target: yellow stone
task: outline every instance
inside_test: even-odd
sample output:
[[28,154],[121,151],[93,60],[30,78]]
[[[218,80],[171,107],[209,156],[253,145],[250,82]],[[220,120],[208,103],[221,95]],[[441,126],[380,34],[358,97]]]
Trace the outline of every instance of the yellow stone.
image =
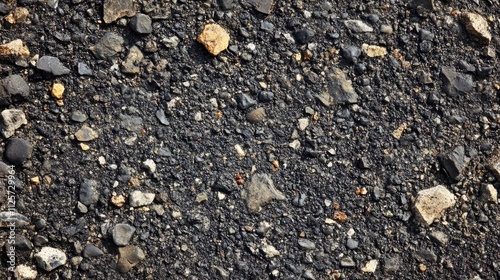
[[221,26],[217,24],[208,24],[204,26],[203,30],[199,36],[198,35],[197,41],[204,45],[205,47],[212,55],[217,56],[221,52],[225,50],[229,46],[229,42],[230,38],[229,33]]
[[30,178],[30,180],[31,184],[35,185],[39,185],[40,183],[40,178],[37,176]]
[[83,151],[86,151],[90,149],[90,146],[86,144],[82,143],[80,143],[80,146]]
[[65,89],[63,84],[59,83],[54,83],[51,88],[51,92],[53,97],[57,99],[61,99],[63,98],[63,94]]

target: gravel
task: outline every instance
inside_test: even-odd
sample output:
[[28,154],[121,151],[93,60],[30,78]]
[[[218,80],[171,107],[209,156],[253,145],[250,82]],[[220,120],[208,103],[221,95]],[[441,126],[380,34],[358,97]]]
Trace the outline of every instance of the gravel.
[[[495,1],[304,1],[251,0],[179,1],[110,0],[94,1],[17,0],[0,4],[4,32],[0,48],[0,122],[2,159],[0,163],[0,239],[4,240],[0,279],[164,279],[436,279],[499,279],[498,261],[500,163],[498,47],[500,40],[499,10]],[[16,267],[9,269],[9,222],[15,223]],[[8,212],[14,198],[16,212]]]

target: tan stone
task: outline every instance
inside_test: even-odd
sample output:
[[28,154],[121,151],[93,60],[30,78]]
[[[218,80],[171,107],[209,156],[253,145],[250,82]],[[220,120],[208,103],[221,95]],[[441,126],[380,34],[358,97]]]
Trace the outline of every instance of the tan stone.
[[16,39],[6,44],[0,45],[0,57],[11,57],[15,58],[19,57],[26,58],[24,59],[29,58],[30,54],[29,50],[20,39]]
[[386,48],[374,45],[362,44],[362,51],[369,57],[383,57],[388,54]]
[[478,39],[480,43],[487,45],[490,43],[492,36],[488,29],[489,29],[487,20],[480,15],[475,13],[465,12],[460,15],[460,20],[465,26],[467,32]]
[[11,24],[21,24],[26,22],[28,18],[29,14],[29,12],[27,8],[21,7],[17,7],[7,15],[4,19],[7,22]]
[[118,248],[119,254],[119,258],[117,264],[117,270],[122,273],[125,273],[142,261],[146,257],[144,252],[140,247],[130,245],[125,247],[120,247]]
[[103,19],[105,23],[110,23],[115,21],[120,18],[125,17],[133,17],[136,13],[135,8],[134,10],[133,0],[105,0],[103,6]]
[[417,220],[423,224],[423,225],[428,226],[432,224],[434,220],[440,218],[443,212],[448,208],[452,207],[456,202],[454,195],[442,185],[438,185],[438,186],[423,190],[418,192],[417,197],[415,201],[413,209],[416,216]]
[[265,109],[261,107],[257,108],[248,113],[246,117],[248,121],[252,123],[256,123],[261,121],[265,119],[266,115]]
[[203,30],[198,37],[197,41],[204,45],[205,47],[212,55],[217,56],[221,52],[225,50],[229,45],[229,41],[230,37],[228,32],[221,26],[217,24],[206,24]]

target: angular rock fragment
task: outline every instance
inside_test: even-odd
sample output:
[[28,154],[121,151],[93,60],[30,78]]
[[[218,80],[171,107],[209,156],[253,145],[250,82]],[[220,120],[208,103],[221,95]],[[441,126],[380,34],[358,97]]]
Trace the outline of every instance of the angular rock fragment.
[[68,74],[70,73],[70,69],[69,69],[63,65],[57,57],[47,56],[43,56],[37,61],[36,66],[36,68],[46,73],[51,74],[55,76],[59,76]]
[[379,260],[371,260],[367,262],[361,267],[361,271],[367,273],[373,273],[375,272],[378,265]]
[[99,59],[108,59],[114,56],[118,53],[124,50],[123,44],[124,46],[124,41],[123,37],[113,32],[107,32],[101,39],[97,44],[89,48],[95,56]]
[[460,73],[455,71],[455,68],[451,67],[441,67],[441,77],[443,84],[443,89],[445,93],[451,96],[454,96],[458,94],[465,94],[471,92],[473,88],[474,84],[471,75],[465,74]]
[[130,26],[132,30],[139,34],[148,34],[152,33],[152,22],[151,18],[147,15],[141,13],[137,13],[130,21]]
[[1,112],[1,116],[2,122],[0,126],[2,133],[5,138],[8,138],[14,135],[16,129],[17,129],[23,125],[25,125],[28,123],[26,118],[25,115],[22,110],[14,109],[8,109]]
[[485,45],[489,45],[491,41],[492,36],[489,30],[488,23],[481,15],[474,13],[466,12],[461,14],[459,18],[462,23],[465,27],[468,33],[475,37],[481,43]]
[[254,8],[259,12],[266,14],[270,14],[273,9],[275,5],[276,0],[252,0],[253,2]]
[[78,65],[78,74],[82,76],[86,75],[87,76],[93,76],[93,72],[91,68],[86,64],[81,62],[79,62]]
[[4,19],[4,20],[10,24],[21,24],[26,23],[27,20],[29,16],[29,11],[27,8],[23,7],[17,7],[9,13]]
[[37,272],[36,268],[31,267],[26,265],[21,264],[21,265],[16,266],[14,274],[15,279],[29,280],[33,280],[37,279]]
[[136,246],[125,246],[127,247],[122,247],[118,248],[119,252],[119,258],[117,264],[117,270],[122,273],[125,273],[145,259],[146,255],[142,249]]
[[446,170],[449,176],[454,180],[461,180],[461,174],[464,169],[470,160],[470,158],[465,155],[465,149],[463,146],[459,146],[447,154],[441,155],[438,157],[441,163]]
[[265,119],[266,117],[266,113],[264,108],[260,107],[253,110],[246,115],[246,119],[250,122],[253,123],[257,123]]
[[12,99],[20,99],[24,100],[29,96],[30,90],[29,86],[23,78],[19,75],[11,75],[7,77],[1,81],[0,94],[0,105],[7,105],[11,104],[14,100]]
[[204,45],[208,52],[215,56],[216,56],[221,52],[225,50],[229,46],[229,42],[230,38],[229,33],[221,26],[217,24],[206,24],[197,39],[198,42]]
[[120,18],[125,17],[131,17],[135,15],[135,10],[133,0],[104,0],[103,9],[103,19],[105,23],[110,23],[115,21]]
[[94,180],[89,180],[87,179],[83,181],[84,182],[80,185],[79,196],[79,201],[85,205],[89,205],[97,203],[99,199],[99,193],[97,190],[98,183]]
[[499,178],[500,180],[500,150],[497,150],[494,155],[490,158],[488,165],[488,167],[498,180]]
[[498,193],[495,187],[491,184],[486,184],[481,187],[481,198],[483,202],[491,202],[495,204],[499,203],[498,202]]
[[40,252],[39,252],[34,256],[38,266],[39,267],[47,271],[51,271],[58,267],[66,264],[67,258],[66,254],[62,251],[58,249],[50,247],[43,247]]
[[366,33],[373,32],[373,28],[362,21],[360,20],[346,20],[345,19],[344,24],[350,31],[357,33]]
[[87,258],[92,258],[100,256],[104,254],[104,252],[100,249],[94,245],[89,243],[90,244],[86,244],[83,251],[83,256]]
[[113,241],[117,246],[124,246],[128,245],[136,229],[134,227],[127,224],[118,224],[116,225],[115,225],[112,231],[112,235]]
[[138,207],[145,206],[150,204],[154,201],[155,195],[154,193],[144,193],[140,191],[137,190],[130,193],[129,198],[129,204],[133,207]]
[[30,224],[30,220],[25,216],[16,212],[6,211],[4,212],[0,212],[0,228],[10,227],[8,226],[12,223],[13,223],[18,227],[24,227]]
[[98,138],[98,133],[91,128],[85,125],[83,125],[81,129],[76,132],[75,135],[76,139],[81,142],[86,142],[94,140]]
[[13,58],[11,59],[22,58],[26,59],[30,57],[30,52],[29,50],[24,44],[22,40],[18,39],[17,39],[2,45],[0,45],[0,58]]
[[[357,103],[358,96],[352,86],[352,81],[347,79],[346,74],[341,70],[335,67],[328,75],[328,92],[334,103],[343,104],[350,104]],[[323,93],[322,95],[316,96],[324,105],[329,104],[331,100]]]
[[123,73],[130,74],[139,74],[140,72],[140,67],[136,65],[138,65],[144,57],[143,54],[138,47],[135,46],[131,47],[128,55],[125,60],[122,64],[121,70]]
[[453,206],[456,202],[454,195],[443,186],[439,184],[438,186],[423,190],[418,192],[413,208],[417,220],[425,226],[431,225],[434,221],[436,219],[440,218],[444,210]]
[[274,199],[279,200],[283,200],[287,198],[279,191],[275,188],[273,183],[269,175],[265,174],[254,174],[251,179],[247,187],[241,191],[241,196],[246,202],[248,209],[252,212],[258,212],[261,210],[262,206]]

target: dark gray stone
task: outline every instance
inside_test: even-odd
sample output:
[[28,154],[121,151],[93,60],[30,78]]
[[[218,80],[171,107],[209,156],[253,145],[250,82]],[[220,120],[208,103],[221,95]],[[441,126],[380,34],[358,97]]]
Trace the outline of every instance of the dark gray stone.
[[124,51],[124,41],[123,37],[117,34],[112,32],[107,32],[101,39],[98,43],[90,48],[94,55],[99,59],[108,59],[114,56],[118,53]]
[[234,0],[219,0],[218,2],[221,7],[225,10],[230,10],[232,9],[234,4]]
[[23,235],[17,234],[14,239],[14,243],[13,245],[16,249],[17,250],[24,251],[28,251],[33,249],[33,244],[27,237]]
[[8,142],[5,149],[4,155],[7,160],[11,163],[15,165],[21,165],[30,157],[32,148],[29,142],[23,139],[15,138],[11,138]]
[[83,256],[87,258],[92,258],[100,256],[104,254],[103,251],[94,245],[92,244],[86,244],[83,251]]
[[471,159],[465,155],[465,149],[463,146],[459,146],[447,154],[441,155],[438,157],[441,163],[447,172],[450,178],[457,181],[461,179],[461,173]]
[[451,67],[441,67],[441,77],[443,85],[443,91],[447,94],[451,96],[455,96],[459,94],[464,94],[469,93],[473,90],[474,84],[471,75],[465,74],[460,73],[455,71],[455,68]]
[[276,0],[252,0],[254,6],[256,10],[262,13],[266,14],[270,14],[274,7],[275,3]]
[[248,95],[243,93],[236,96],[236,101],[238,105],[239,108],[245,110],[257,104],[257,102],[252,98]]
[[8,105],[12,103],[14,99],[25,100],[29,96],[30,90],[29,86],[23,78],[19,75],[11,75],[2,80],[3,89],[0,87],[0,105]]
[[42,246],[48,243],[49,241],[47,237],[40,235],[38,235],[33,238],[33,244],[36,246]]
[[349,46],[342,48],[341,54],[348,62],[352,63],[356,63],[358,58],[361,54],[361,49],[355,46]]
[[273,93],[269,91],[263,91],[259,93],[258,97],[259,101],[264,102],[268,102],[272,101],[274,97],[274,93]]
[[130,26],[133,31],[140,34],[148,34],[152,33],[152,22],[151,18],[147,15],[141,13],[137,13],[130,21]]
[[143,127],[143,121],[141,117],[132,116],[121,114],[120,117],[120,125],[128,131],[131,132],[137,132],[137,133],[141,131]]
[[358,97],[352,85],[352,81],[347,79],[346,74],[339,69],[335,67],[332,72],[328,74],[328,92],[333,99],[333,102],[341,104],[350,104],[357,103]]
[[36,65],[36,68],[46,73],[51,74],[55,76],[59,76],[69,74],[70,70],[63,65],[57,57],[47,56],[43,56],[37,61]]
[[385,258],[384,267],[384,272],[387,273],[391,273],[395,272],[399,269],[400,263],[400,259],[397,257],[391,257],[386,259]]
[[85,179],[81,185],[80,184],[79,197],[79,201],[85,205],[89,205],[97,203],[99,199],[99,194],[97,190],[97,185],[98,185],[97,181],[93,180]]
[[315,35],[314,31],[313,31],[309,29],[299,29],[301,30],[297,30],[294,34],[294,37],[297,43],[303,45],[308,43],[312,40]]

